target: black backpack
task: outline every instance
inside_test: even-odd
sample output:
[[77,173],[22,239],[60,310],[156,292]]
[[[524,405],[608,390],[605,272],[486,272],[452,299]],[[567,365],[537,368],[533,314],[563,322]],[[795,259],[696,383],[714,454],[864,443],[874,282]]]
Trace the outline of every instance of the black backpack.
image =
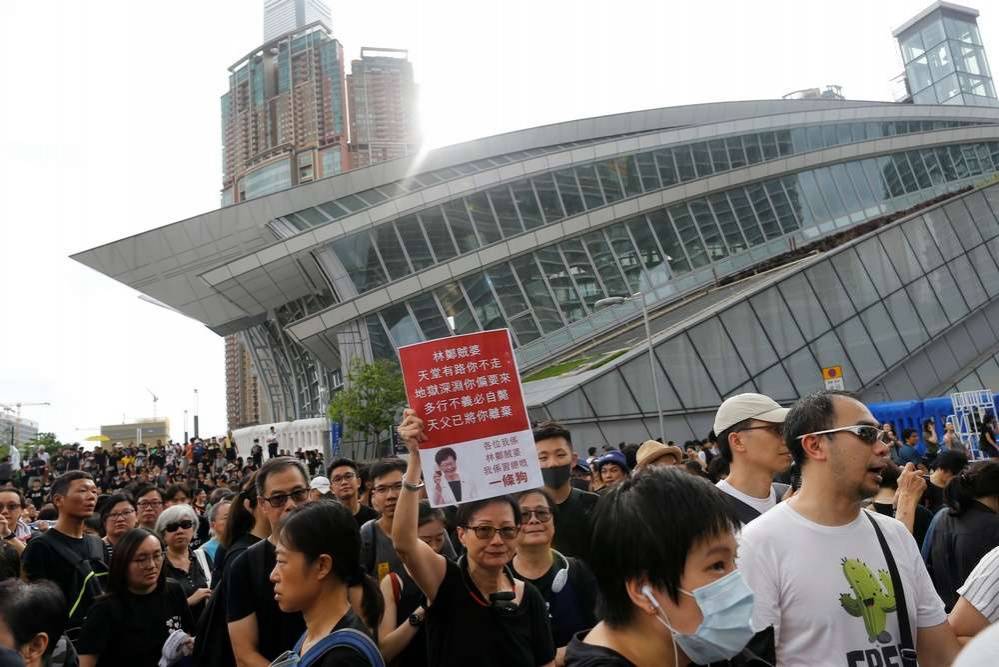
[[78,638],[86,615],[95,600],[105,593],[109,569],[105,561],[105,545],[99,538],[88,535],[83,538],[88,555],[82,556],[68,547],[57,539],[45,533],[33,539],[42,541],[50,547],[62,558],[72,564],[75,570],[74,582],[71,590],[65,591],[69,608],[69,616],[65,633],[74,643]]
[[226,598],[228,585],[225,575],[229,567],[250,545],[246,544],[225,553],[225,562],[219,565],[220,576],[197,623],[195,642],[192,657],[193,664],[215,667],[235,667],[235,660],[228,631]]

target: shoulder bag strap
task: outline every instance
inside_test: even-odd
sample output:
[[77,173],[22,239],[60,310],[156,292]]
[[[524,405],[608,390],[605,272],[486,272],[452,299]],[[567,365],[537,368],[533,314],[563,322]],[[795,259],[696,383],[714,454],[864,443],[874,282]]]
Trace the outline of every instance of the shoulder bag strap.
[[917,667],[917,653],[914,647],[913,639],[903,585],[894,558],[883,533],[877,521],[870,513],[865,511],[866,516],[873,526],[885,558],[890,574],[896,605],[896,612],[901,635],[900,642],[902,647],[900,653],[903,667]]
[[[374,667],[384,667],[384,662],[377,646],[372,639],[362,632],[351,628],[345,628],[331,633],[318,642],[304,655],[299,660],[298,667],[308,667],[317,662],[331,649],[342,646],[348,647],[360,654]],[[301,639],[297,647],[301,651]]]

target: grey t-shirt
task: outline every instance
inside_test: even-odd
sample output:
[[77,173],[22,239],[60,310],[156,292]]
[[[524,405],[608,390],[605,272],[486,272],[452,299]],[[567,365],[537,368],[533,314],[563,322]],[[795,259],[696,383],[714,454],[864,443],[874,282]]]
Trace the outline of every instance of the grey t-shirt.
[[[409,577],[402,562],[395,549],[389,536],[381,528],[376,518],[364,523],[360,530],[361,538],[361,564],[367,573],[379,581],[390,572],[398,574],[405,582]],[[441,554],[452,561],[458,560],[454,548],[447,535],[445,533],[445,542]]]

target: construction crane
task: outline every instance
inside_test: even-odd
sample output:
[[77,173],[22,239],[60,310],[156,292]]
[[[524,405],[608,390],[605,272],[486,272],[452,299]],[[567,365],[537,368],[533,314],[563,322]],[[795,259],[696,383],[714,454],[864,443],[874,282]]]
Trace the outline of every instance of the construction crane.
[[157,403],[159,399],[157,395],[153,391],[147,387],[146,390],[152,397],[153,407],[153,416],[154,422],[157,418]]
[[22,407],[49,406],[52,404],[48,402],[17,402],[12,404],[0,403],[0,407],[10,412],[15,412],[15,425],[11,435],[11,446],[13,449],[15,438],[15,432],[19,429],[20,425],[21,411]]

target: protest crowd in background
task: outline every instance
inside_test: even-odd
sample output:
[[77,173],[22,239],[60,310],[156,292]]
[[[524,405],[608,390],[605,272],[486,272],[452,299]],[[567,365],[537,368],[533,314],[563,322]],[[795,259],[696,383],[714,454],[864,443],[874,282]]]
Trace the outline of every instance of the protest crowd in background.
[[[951,432],[896,433],[850,394],[823,392],[804,397],[788,409],[757,393],[733,396],[719,406],[711,435],[697,442],[575,443],[571,429],[552,421],[532,425],[544,485],[515,495],[476,499],[453,474],[455,451],[437,457],[438,472],[424,472],[418,452],[426,427],[415,411],[407,410],[397,432],[410,455],[361,463],[343,458],[324,462],[318,452],[284,452],[276,438],[241,458],[227,437],[179,444],[113,444],[86,452],[74,445],[54,454],[30,452],[16,469],[6,459],[0,472],[0,647],[0,665],[255,665],[498,665],[838,665],[865,667],[999,664],[999,478],[999,460],[978,460]],[[988,452],[996,437],[989,431],[980,444]]]

